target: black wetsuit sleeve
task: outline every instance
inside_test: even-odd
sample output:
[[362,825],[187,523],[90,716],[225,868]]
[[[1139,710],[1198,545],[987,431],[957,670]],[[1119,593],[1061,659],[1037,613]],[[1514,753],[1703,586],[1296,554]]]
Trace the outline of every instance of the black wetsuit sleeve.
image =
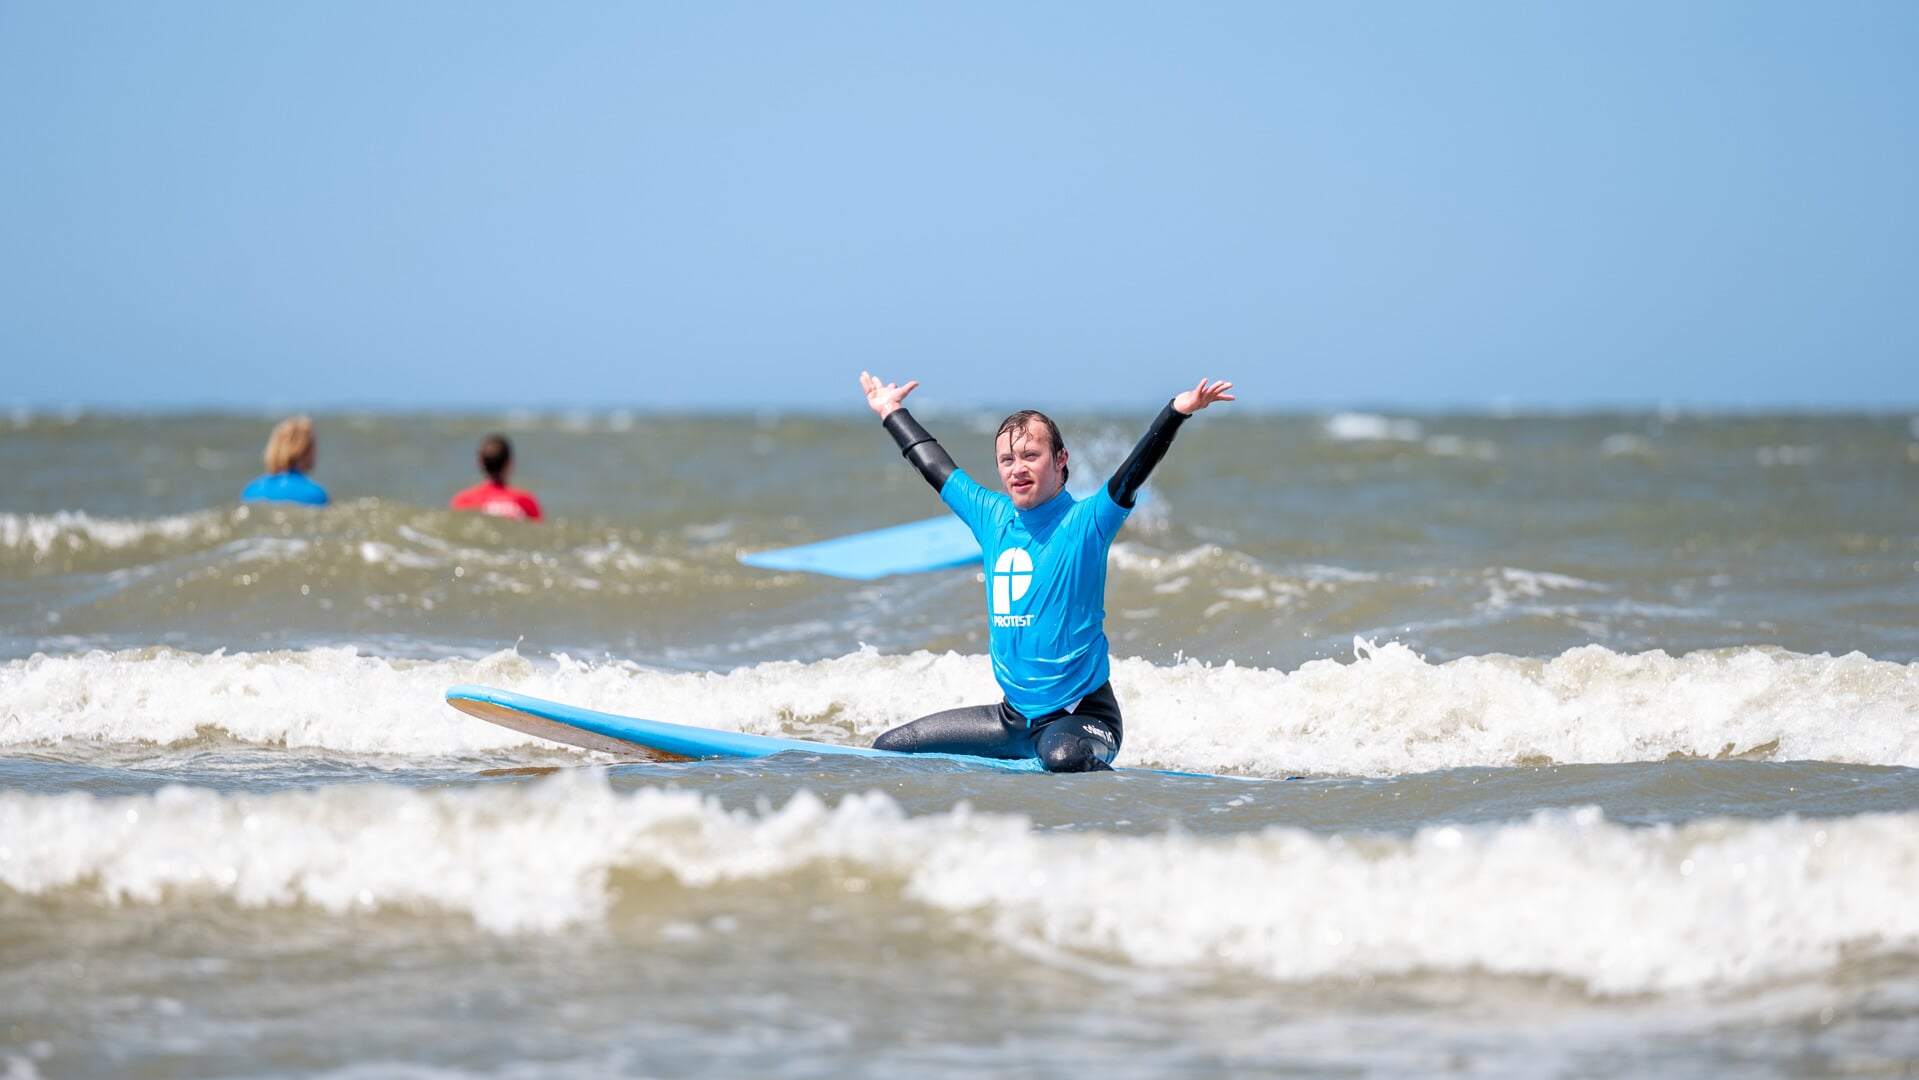
[[1138,493],[1152,470],[1168,450],[1177,431],[1188,416],[1177,411],[1169,400],[1130,454],[1111,478],[1107,486],[1109,494],[1119,506],[1130,509],[1134,506]]
[[957,468],[953,460],[932,435],[904,408],[898,408],[883,419],[883,425],[901,447],[902,453],[919,471],[936,492],[941,491],[947,480]]

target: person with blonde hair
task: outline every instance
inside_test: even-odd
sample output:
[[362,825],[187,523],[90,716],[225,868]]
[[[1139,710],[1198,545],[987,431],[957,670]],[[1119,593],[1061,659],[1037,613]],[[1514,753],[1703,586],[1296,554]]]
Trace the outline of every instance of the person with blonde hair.
[[274,429],[266,445],[263,456],[268,473],[250,482],[240,495],[242,502],[287,502],[317,506],[327,505],[329,499],[325,490],[306,475],[313,469],[318,454],[312,419],[303,415],[282,420]]

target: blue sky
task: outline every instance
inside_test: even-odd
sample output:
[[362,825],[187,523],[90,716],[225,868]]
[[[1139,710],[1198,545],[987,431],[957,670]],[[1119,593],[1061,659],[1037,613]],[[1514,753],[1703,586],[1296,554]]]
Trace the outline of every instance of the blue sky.
[[0,402],[113,407],[859,407],[857,372],[924,381],[923,400],[968,405],[1129,405],[1223,375],[1257,408],[1919,407],[1919,6],[1915,3],[817,3],[0,3]]

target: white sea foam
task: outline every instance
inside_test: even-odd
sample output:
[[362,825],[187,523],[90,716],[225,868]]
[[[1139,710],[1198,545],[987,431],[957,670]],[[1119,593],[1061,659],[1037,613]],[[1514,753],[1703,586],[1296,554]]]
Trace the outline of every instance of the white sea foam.
[[1773,759],[1919,766],[1919,664],[1898,665],[1855,654],[1832,658],[1746,648],[1673,657],[1663,653],[1619,654],[1595,645],[1573,649],[1547,662],[1489,655],[1432,665],[1402,645],[1355,641],[1358,663],[1310,662],[1292,673],[1190,663],[1165,668],[1128,660],[1115,667],[1115,685],[1128,705],[1126,755],[1173,768],[1272,775],[1293,771],[1351,775],[1391,775],[1462,766],[1501,766],[1530,761],[1604,763],[1747,754]]
[[[1114,662],[1113,679],[1128,716],[1122,764],[1259,775],[1396,775],[1463,766],[1504,766],[1522,762],[1607,763],[1732,755],[1919,767],[1919,668],[1861,656],[1811,656],[1751,648],[1673,656],[1660,652],[1625,654],[1587,645],[1546,661],[1487,655],[1431,664],[1400,644],[1356,641],[1354,662],[1313,661],[1292,672],[1189,661],[1167,666],[1133,658]],[[481,683],[606,711],[722,729],[864,744],[892,725],[940,709],[990,700],[997,694],[986,657],[951,653],[884,655],[870,649],[814,663],[773,662],[716,673],[660,672],[623,663],[533,662],[507,651],[477,660],[399,661],[361,655],[351,649],[205,655],[157,649],[8,661],[0,667],[0,747],[79,741],[180,744],[209,731],[244,742],[370,754],[459,756],[542,742],[459,714],[442,701],[449,684]]]
[[[1282,573],[1241,552],[1209,543],[1174,553],[1164,553],[1122,541],[1110,548],[1110,566],[1120,574],[1137,575],[1151,581],[1154,594],[1165,595],[1189,593],[1197,575],[1211,579],[1216,599],[1201,615],[1210,619],[1237,605],[1252,604],[1283,608],[1314,590],[1330,590],[1359,581],[1374,580],[1373,576],[1324,566],[1305,566]],[[1149,617],[1142,613],[1122,611],[1122,616]]]
[[1122,573],[1135,573],[1160,581],[1190,574],[1197,570],[1210,569],[1220,576],[1241,580],[1259,577],[1273,578],[1277,576],[1274,571],[1241,552],[1209,543],[1198,545],[1181,552],[1165,553],[1121,540],[1108,551],[1111,568]]
[[134,546],[151,539],[178,540],[193,538],[209,540],[221,537],[233,511],[222,510],[144,519],[97,518],[83,512],[62,511],[49,515],[0,513],[0,548],[45,555],[56,550],[119,549]]
[[1652,458],[1656,456],[1656,451],[1651,441],[1644,436],[1634,433],[1617,433],[1606,436],[1602,441],[1599,450],[1601,456],[1609,458],[1622,457]]
[[1411,836],[1325,836],[1285,827],[1231,837],[1035,832],[1023,818],[954,811],[911,819],[885,794],[848,797],[832,808],[806,792],[760,815],[728,810],[697,793],[652,788],[618,795],[595,773],[571,773],[532,785],[429,792],[377,784],[248,796],[177,787],[126,799],[0,793],[0,886],[25,895],[75,894],[108,903],[192,902],[212,896],[246,907],[305,906],[341,915],[380,909],[462,913],[498,933],[544,933],[602,920],[618,900],[617,872],[667,876],[690,890],[806,873],[853,877],[953,917],[964,928],[1043,955],[1065,952],[1159,969],[1239,971],[1283,982],[1446,971],[1560,977],[1604,995],[1746,985],[1818,974],[1848,959],[1919,949],[1919,813],[1871,815],[1828,821],[1705,821],[1678,827],[1623,828],[1591,809],[1496,826],[1431,826]]
[[367,540],[359,543],[358,552],[363,562],[370,566],[388,565],[416,569],[435,569],[441,566],[443,560],[422,555],[384,542]]
[[1509,608],[1518,600],[1544,598],[1548,592],[1563,591],[1607,592],[1607,586],[1561,574],[1510,567],[1503,567],[1488,576],[1488,597],[1481,607],[1483,611],[1495,612]]
[[1763,468],[1805,466],[1812,464],[1819,456],[1818,448],[1810,446],[1783,445],[1757,448],[1755,458]]
[[1907,952],[1919,945],[1919,906],[1908,901],[1919,880],[1919,814],[1877,815],[1824,823],[1707,821],[1678,828],[1630,829],[1611,824],[1590,808],[1499,827],[1430,827],[1409,838],[1325,837],[1286,828],[1228,839],[1198,839],[1176,833],[1151,837],[983,837],[960,856],[929,859],[912,873],[909,893],[945,909],[969,912],[1000,938],[1104,954],[1155,967],[1225,966],[1280,980],[1470,971],[1565,978],[1603,995],[1757,983],[1818,972],[1851,955]]
[[1488,461],[1498,459],[1499,453],[1497,445],[1486,439],[1471,439],[1455,435],[1440,434],[1427,438],[1424,445],[1429,454],[1440,457],[1462,457]]
[[1325,419],[1324,428],[1326,436],[1336,441],[1418,441],[1422,436],[1422,427],[1417,421],[1364,413],[1338,413]]
[[[426,527],[400,522],[372,538],[348,537],[345,548],[347,561],[389,573],[453,571],[470,585],[498,593],[528,594],[553,587],[594,592],[605,590],[627,594],[648,589],[656,580],[686,573],[687,565],[682,559],[640,550],[614,533],[563,552],[486,547],[435,534]],[[12,557],[44,562],[51,556],[131,549],[154,543],[197,547],[211,564],[302,565],[316,556],[331,562],[341,556],[334,548],[339,536],[315,537],[253,533],[274,526],[277,512],[244,505],[180,515],[138,519],[103,518],[66,510],[52,515],[0,514],[0,563]],[[349,504],[361,515],[377,504],[371,499]],[[376,608],[384,601],[376,595],[366,602]]]

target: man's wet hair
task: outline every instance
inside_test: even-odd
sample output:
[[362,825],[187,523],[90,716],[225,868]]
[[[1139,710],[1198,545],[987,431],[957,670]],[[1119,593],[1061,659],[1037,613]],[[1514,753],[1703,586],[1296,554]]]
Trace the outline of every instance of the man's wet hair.
[[[1059,428],[1049,416],[1036,410],[1021,410],[1007,417],[1000,426],[995,436],[995,446],[1000,435],[1010,435],[1009,446],[1024,437],[1028,422],[1036,420],[1042,423],[1048,434],[1051,444],[1051,453],[1055,456],[1065,448]],[[1062,484],[1067,480],[1070,470],[1070,465],[1061,469]]]
[[479,444],[478,459],[482,469],[495,483],[504,484],[503,473],[512,460],[512,448],[506,437],[501,434],[490,434]]

